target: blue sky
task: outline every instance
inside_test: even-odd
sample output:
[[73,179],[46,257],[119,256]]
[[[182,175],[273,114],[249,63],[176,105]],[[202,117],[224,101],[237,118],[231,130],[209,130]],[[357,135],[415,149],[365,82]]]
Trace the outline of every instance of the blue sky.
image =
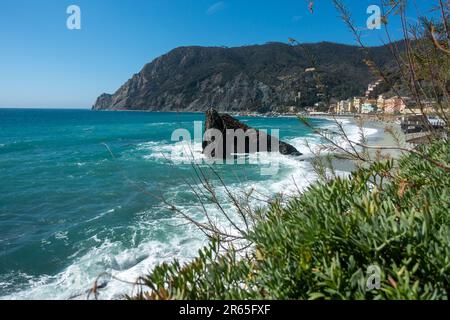
[[[309,13],[307,0],[190,0],[0,0],[0,107],[45,107],[56,108],[89,107],[94,103],[97,96],[104,92],[112,93],[146,63],[178,46],[191,45],[214,46],[236,46],[265,43],[271,41],[286,42],[289,36],[303,42],[329,41],[354,44],[352,36],[339,18],[330,0],[315,0],[314,14]],[[358,26],[364,27],[368,18],[367,7],[372,4],[377,4],[380,0],[345,0]],[[67,30],[66,23],[68,16],[66,10],[69,5],[78,5],[81,9],[81,30]],[[366,42],[371,45],[379,45],[383,31],[364,31]],[[420,11],[432,0],[415,0]],[[400,36],[398,23],[391,23],[390,29],[396,36]]]

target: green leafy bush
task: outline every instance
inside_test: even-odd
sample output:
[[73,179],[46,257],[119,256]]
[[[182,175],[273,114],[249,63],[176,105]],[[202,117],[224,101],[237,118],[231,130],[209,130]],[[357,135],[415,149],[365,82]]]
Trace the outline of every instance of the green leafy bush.
[[[311,186],[305,193],[292,199],[286,207],[277,202],[264,211],[261,220],[247,238],[254,246],[243,256],[232,249],[222,252],[217,241],[212,241],[209,247],[202,250],[194,261],[183,266],[176,262],[160,265],[149,275],[143,279],[144,289],[136,298],[147,299],[448,299],[450,291],[449,281],[450,261],[450,234],[449,230],[450,184],[449,172],[416,155],[412,154],[401,159],[395,167],[392,161],[374,164],[369,168],[358,170],[348,179],[339,178],[326,182],[319,182]],[[445,140],[422,149],[428,157],[447,165],[450,163],[450,144]],[[372,265],[380,269],[380,285],[378,289],[369,289],[367,285]]]

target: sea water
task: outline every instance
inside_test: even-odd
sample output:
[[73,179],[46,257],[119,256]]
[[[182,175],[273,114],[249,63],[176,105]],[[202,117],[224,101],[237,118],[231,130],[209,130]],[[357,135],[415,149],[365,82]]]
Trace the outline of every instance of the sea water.
[[[195,257],[197,251],[208,242],[201,232],[175,212],[168,210],[167,203],[173,204],[195,219],[204,219],[200,204],[191,188],[201,189],[201,183],[195,180],[193,163],[172,160],[173,155],[180,156],[181,142],[170,141],[175,129],[186,129],[193,133],[195,121],[205,121],[202,113],[96,112],[85,110],[37,110],[0,109],[0,299],[84,299],[97,277],[105,272],[114,276],[101,281],[100,299],[115,299],[132,292],[132,286],[128,283],[149,272],[158,263],[175,259],[186,262]],[[308,157],[311,153],[305,142],[314,147],[321,140],[296,118],[239,117],[242,122],[259,129],[279,129],[281,139],[292,144],[305,155],[299,159],[280,155],[266,155],[266,160],[279,162],[279,168],[274,175],[261,175],[261,165],[257,163],[212,165],[215,170],[230,190],[237,192],[255,189],[259,194],[269,198],[281,192],[289,194],[307,186],[316,179],[309,161],[299,161]],[[198,163],[201,158],[201,141],[193,141],[188,154]],[[351,138],[358,139],[358,128],[349,121],[343,121],[344,125]],[[324,128],[333,128],[333,122],[325,119],[312,119],[313,125]],[[216,189],[227,209],[226,190],[219,182]],[[213,204],[205,204],[211,214],[218,210]],[[209,178],[216,182],[218,178],[213,175]]]

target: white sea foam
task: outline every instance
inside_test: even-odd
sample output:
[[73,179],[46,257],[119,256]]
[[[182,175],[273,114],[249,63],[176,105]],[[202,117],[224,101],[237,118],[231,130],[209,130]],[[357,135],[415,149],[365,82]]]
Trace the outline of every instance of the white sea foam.
[[[329,137],[340,146],[348,150],[350,149],[350,144],[347,140],[356,143],[360,143],[363,135],[366,138],[377,133],[378,129],[372,128],[360,127],[350,120],[345,118],[343,119],[337,119],[332,121],[328,124],[322,126],[321,129],[324,129],[331,133],[337,133]],[[317,152],[323,143],[318,135],[311,135],[307,137],[297,137],[286,141],[290,143],[305,155],[309,155],[313,152]],[[335,121],[339,122],[348,139],[343,137],[339,128]]]
[[68,232],[66,231],[61,231],[56,233],[55,233],[54,237],[56,238],[54,239],[61,240],[68,240]]
[[146,124],[147,127],[153,127],[170,126],[177,126],[188,125],[192,123],[190,122],[185,121],[183,122],[155,122]]
[[[109,210],[108,210],[99,214],[99,215],[93,218],[86,221],[86,222],[90,222],[101,219],[103,217],[109,214],[114,213],[116,209],[111,209]],[[122,206],[118,206],[117,209],[120,209],[121,207]]]
[[141,145],[141,148],[146,148],[150,153],[142,157],[145,159],[154,159],[166,161],[170,161],[176,164],[189,163],[193,161],[198,162],[205,158],[202,152],[202,142],[197,142],[181,141],[174,143],[170,144],[166,143],[162,143],[150,144],[145,146]]
[[[54,276],[33,277],[26,275],[21,277],[28,280],[28,289],[0,299],[87,299],[88,291],[93,285],[99,275],[106,274],[97,281],[99,285],[106,284],[105,289],[101,290],[100,299],[118,299],[124,294],[131,294],[134,282],[141,276],[147,273],[157,264],[176,258],[182,262],[186,262],[194,257],[198,249],[206,243],[198,237],[196,230],[184,226],[180,235],[173,233],[172,239],[166,242],[151,240],[139,244],[132,248],[125,247],[121,241],[112,242],[107,239],[84,255],[78,258],[64,271]],[[157,228],[162,228],[164,223],[177,224],[186,223],[179,218],[175,217],[166,221],[154,221],[158,224]],[[149,232],[154,231],[149,225],[140,224],[135,227],[142,233],[142,227]],[[187,243],[186,239],[191,239]]]

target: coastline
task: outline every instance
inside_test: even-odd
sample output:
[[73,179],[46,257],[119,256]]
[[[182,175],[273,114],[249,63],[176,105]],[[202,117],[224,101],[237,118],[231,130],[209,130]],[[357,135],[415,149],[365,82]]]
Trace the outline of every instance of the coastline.
[[[392,122],[370,120],[368,121],[363,121],[362,127],[366,130],[376,130],[376,132],[366,136],[368,146],[392,147],[397,145],[394,138],[386,129],[391,130],[403,136],[399,125]],[[332,162],[332,166],[337,172],[341,172],[345,174],[351,173],[353,171],[357,168],[354,161],[348,159],[333,157]],[[391,157],[395,159],[399,158],[402,154],[402,152],[397,150],[383,150],[379,151],[374,149],[369,149],[369,156],[374,159],[377,158],[377,153],[379,152],[378,156],[385,157]],[[356,117],[346,117],[346,119],[355,125],[358,125]]]

